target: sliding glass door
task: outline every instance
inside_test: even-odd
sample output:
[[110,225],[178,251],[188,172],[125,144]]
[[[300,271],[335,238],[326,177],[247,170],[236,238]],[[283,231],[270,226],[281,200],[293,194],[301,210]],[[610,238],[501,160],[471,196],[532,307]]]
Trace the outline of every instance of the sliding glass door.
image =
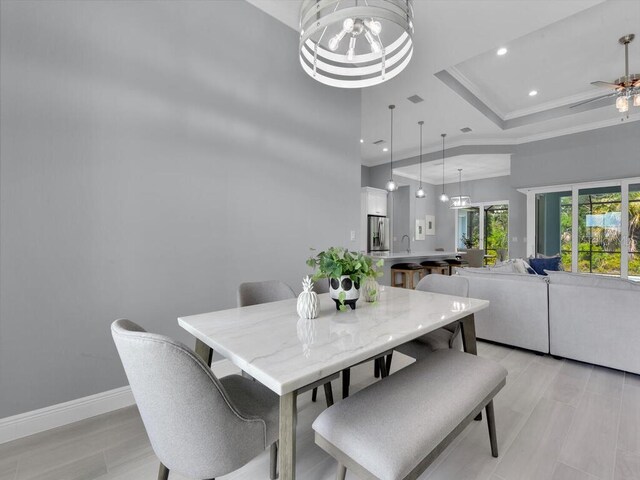
[[509,206],[507,201],[474,203],[470,208],[455,210],[456,220],[456,249],[483,249],[485,253],[485,262],[493,263],[497,260],[508,259],[509,223]]
[[628,274],[629,278],[640,281],[640,184],[629,184],[628,195],[628,234],[624,243],[628,250]]
[[508,227],[509,223],[508,204],[497,204],[495,205],[489,205],[484,207],[484,224],[485,254],[490,258],[494,257],[501,261],[508,259],[508,244],[509,232]]
[[543,254],[549,256],[560,254],[566,271],[618,276],[640,281],[640,178],[625,179],[572,185],[519,190],[527,195],[527,255]]
[[622,198],[620,185],[610,187],[601,187],[579,190],[578,203],[579,207],[578,224],[579,239],[578,256],[578,272],[585,273],[594,273],[620,276],[621,272],[621,246],[622,242],[621,221],[621,210]]

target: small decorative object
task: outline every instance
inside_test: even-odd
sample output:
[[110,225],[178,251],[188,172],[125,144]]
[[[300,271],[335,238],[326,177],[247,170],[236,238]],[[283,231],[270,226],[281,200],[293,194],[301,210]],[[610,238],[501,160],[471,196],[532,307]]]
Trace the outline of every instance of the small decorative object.
[[374,277],[368,276],[364,281],[361,287],[363,296],[365,302],[376,302],[378,298],[379,287],[378,283]]
[[298,297],[297,302],[297,312],[300,317],[306,319],[313,319],[318,317],[319,307],[317,293],[313,291],[313,283],[310,277],[306,276],[302,282],[303,290]]
[[[307,260],[307,265],[318,269],[311,279],[315,281],[321,278],[329,278],[330,284],[330,296],[336,303],[336,308],[342,311],[346,310],[346,305],[356,309],[356,302],[360,295],[360,287],[368,277],[375,279],[383,273],[376,270],[373,259],[360,252],[351,252],[344,248],[333,247],[321,252]],[[378,267],[383,265],[383,259],[375,263]]]
[[415,232],[415,240],[425,240],[425,220],[420,219],[416,219]]
[[426,215],[425,218],[426,225],[425,232],[426,235],[435,235],[435,216],[433,215]]

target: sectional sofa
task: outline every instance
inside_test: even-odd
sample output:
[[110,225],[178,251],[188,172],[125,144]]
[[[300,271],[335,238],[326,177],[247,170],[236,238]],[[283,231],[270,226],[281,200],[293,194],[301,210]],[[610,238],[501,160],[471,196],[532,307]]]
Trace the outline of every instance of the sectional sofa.
[[469,279],[469,293],[470,297],[486,299],[491,302],[490,307],[476,314],[476,333],[479,338],[540,352],[640,374],[640,283],[604,276],[563,272],[548,272],[549,276],[494,272],[483,269],[458,268],[458,274]]

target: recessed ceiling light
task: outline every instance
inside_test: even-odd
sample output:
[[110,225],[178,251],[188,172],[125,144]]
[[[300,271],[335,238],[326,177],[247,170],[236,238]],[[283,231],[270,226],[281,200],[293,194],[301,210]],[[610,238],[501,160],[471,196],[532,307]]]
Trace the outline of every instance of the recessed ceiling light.
[[382,152],[387,152],[388,150],[387,146],[386,148],[385,146],[382,150],[384,151]]
[[364,139],[360,139],[360,142],[361,144],[364,143]]
[[503,47],[502,47],[498,49],[496,53],[498,56],[502,56],[506,54],[508,52],[507,48]]
[[537,95],[538,93],[538,91],[537,90],[533,90],[529,92],[529,96],[533,96],[532,97]]

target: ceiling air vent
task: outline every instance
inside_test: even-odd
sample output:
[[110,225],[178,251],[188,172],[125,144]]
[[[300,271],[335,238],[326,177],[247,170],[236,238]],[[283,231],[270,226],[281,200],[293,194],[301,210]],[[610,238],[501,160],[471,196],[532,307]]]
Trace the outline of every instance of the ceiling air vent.
[[425,100],[419,96],[416,94],[417,95],[413,95],[407,98],[410,101],[415,104],[418,103],[422,102]]
[[468,133],[472,131],[473,130],[469,127],[465,127],[459,130],[463,133]]
[[375,145],[380,145],[385,143],[385,140],[380,139],[382,140],[378,140],[372,143]]

